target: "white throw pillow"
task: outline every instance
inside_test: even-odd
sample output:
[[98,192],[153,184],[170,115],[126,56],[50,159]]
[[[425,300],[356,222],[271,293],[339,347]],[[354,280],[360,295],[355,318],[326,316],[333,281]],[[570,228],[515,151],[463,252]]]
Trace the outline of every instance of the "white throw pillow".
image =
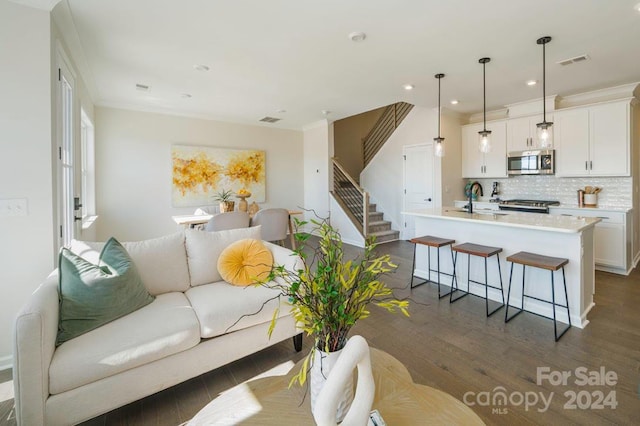
[[261,240],[261,226],[242,228],[213,232],[209,232],[194,230],[186,230],[186,244],[188,263],[191,280],[191,287],[221,281],[222,278],[218,271],[217,266],[219,256],[226,247],[235,242],[244,239],[256,239]]
[[173,234],[153,239],[136,242],[124,242],[123,245],[133,260],[143,281],[152,295],[156,295],[175,291],[184,292],[189,288],[190,280],[185,244],[185,236],[183,232]]
[[[174,234],[152,239],[135,242],[123,242],[122,244],[129,254],[136,266],[143,282],[150,294],[157,295],[175,291],[183,292],[189,288],[190,279],[185,246],[185,235],[182,231]],[[97,264],[99,255],[105,243],[101,242],[89,242],[73,240],[68,248],[74,253],[93,263]]]

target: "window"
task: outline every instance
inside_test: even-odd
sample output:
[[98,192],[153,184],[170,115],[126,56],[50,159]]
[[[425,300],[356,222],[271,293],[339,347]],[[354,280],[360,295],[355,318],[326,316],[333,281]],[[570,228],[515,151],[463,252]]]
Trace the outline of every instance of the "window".
[[95,156],[94,151],[94,127],[88,116],[86,115],[85,111],[81,109],[81,124],[80,128],[81,132],[80,138],[81,144],[81,150],[80,154],[81,158],[81,212],[83,220],[91,216],[95,215],[95,175],[94,160]]
[[74,78],[59,51],[58,86],[57,125],[58,143],[58,190],[57,194],[59,211],[58,210],[59,240],[60,245],[67,245],[74,237],[74,142],[74,119],[73,115],[74,109]]

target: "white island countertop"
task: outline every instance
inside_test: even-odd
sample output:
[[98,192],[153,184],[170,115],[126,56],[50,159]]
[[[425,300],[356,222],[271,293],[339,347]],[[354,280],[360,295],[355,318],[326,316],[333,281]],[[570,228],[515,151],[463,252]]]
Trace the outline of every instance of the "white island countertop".
[[495,212],[484,210],[475,212],[471,214],[456,207],[443,207],[432,209],[422,209],[402,212],[402,214],[411,216],[437,218],[455,221],[474,222],[479,222],[485,225],[493,225],[518,228],[535,229],[547,231],[567,233],[577,233],[594,226],[602,219],[595,217],[567,216],[562,216],[543,214],[521,213],[495,211]]

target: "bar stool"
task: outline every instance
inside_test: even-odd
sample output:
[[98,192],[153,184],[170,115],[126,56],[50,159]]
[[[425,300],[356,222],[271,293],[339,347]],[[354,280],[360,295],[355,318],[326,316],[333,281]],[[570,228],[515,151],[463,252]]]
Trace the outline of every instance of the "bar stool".
[[[457,279],[456,282],[456,288],[451,290],[450,299],[450,304],[470,294],[469,287],[471,282],[485,286],[485,304],[487,317],[492,315],[505,305],[504,300],[500,261],[498,253],[502,252],[502,248],[481,245],[470,243],[464,243],[451,248],[455,252],[454,263],[454,278],[455,280],[457,257],[458,253],[468,254],[467,277],[467,291],[460,290],[457,286]],[[485,278],[484,282],[475,281],[470,279],[470,262],[471,256],[475,256],[484,258],[484,272]],[[488,284],[487,263],[487,259],[495,254],[498,267],[500,282],[500,287]],[[490,312],[488,298],[488,288],[490,287],[499,290],[502,298],[502,303]],[[465,294],[454,299],[452,294],[457,290]]]
[[[438,296],[442,298],[450,294],[451,290],[448,293],[442,294],[441,291],[441,282],[440,275],[452,276],[452,282],[451,289],[453,288],[453,274],[441,272],[440,267],[440,248],[446,246],[451,247],[455,240],[436,237],[434,236],[424,236],[411,239],[410,242],[414,243],[413,265],[411,270],[412,274],[410,285],[411,289],[429,282],[435,282],[431,280],[431,272],[437,272]],[[416,257],[416,248],[418,244],[427,246],[428,250],[428,279],[414,285],[414,276]],[[432,269],[431,266],[430,255],[432,246],[437,250],[437,269]],[[451,252],[452,260],[453,262],[453,252]]]
[[[571,327],[571,321],[568,303],[568,299],[564,266],[570,261],[564,258],[556,258],[528,252],[519,252],[506,258],[511,262],[511,267],[507,300],[507,304],[505,314],[505,323],[509,321],[524,311],[524,299],[525,297],[537,300],[552,305],[554,326],[554,334],[556,343]],[[526,266],[549,270],[551,275],[552,297],[552,301],[549,301],[525,294],[525,272]],[[521,309],[511,305],[512,308],[519,310],[509,318],[508,314],[513,268],[514,263],[522,264],[523,268]],[[555,297],[555,293],[554,272],[562,268],[563,283],[566,305],[556,304]],[[558,335],[556,315],[556,307],[566,308],[569,322],[569,325]]]

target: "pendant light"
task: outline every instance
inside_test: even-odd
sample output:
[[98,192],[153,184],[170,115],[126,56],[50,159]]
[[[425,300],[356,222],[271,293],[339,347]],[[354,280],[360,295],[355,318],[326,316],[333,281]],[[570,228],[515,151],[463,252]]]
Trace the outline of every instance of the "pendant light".
[[440,136],[441,112],[441,89],[440,85],[441,83],[441,79],[446,75],[444,74],[440,73],[435,75],[435,78],[438,79],[438,136],[434,140],[435,143],[434,148],[434,152],[437,157],[443,157],[445,154],[445,148],[443,142],[446,139]]
[[537,135],[538,143],[541,148],[551,149],[553,144],[552,135],[552,128],[553,122],[546,122],[546,75],[545,71],[546,65],[546,60],[545,58],[546,54],[545,47],[547,43],[551,41],[552,37],[546,36],[538,39],[537,44],[542,45],[543,49],[543,114],[543,121],[537,124]]
[[479,63],[483,64],[483,130],[479,132],[479,151],[486,154],[491,151],[491,144],[490,137],[491,131],[486,129],[486,75],[485,71],[486,63],[490,62],[491,58],[486,57],[479,59]]

